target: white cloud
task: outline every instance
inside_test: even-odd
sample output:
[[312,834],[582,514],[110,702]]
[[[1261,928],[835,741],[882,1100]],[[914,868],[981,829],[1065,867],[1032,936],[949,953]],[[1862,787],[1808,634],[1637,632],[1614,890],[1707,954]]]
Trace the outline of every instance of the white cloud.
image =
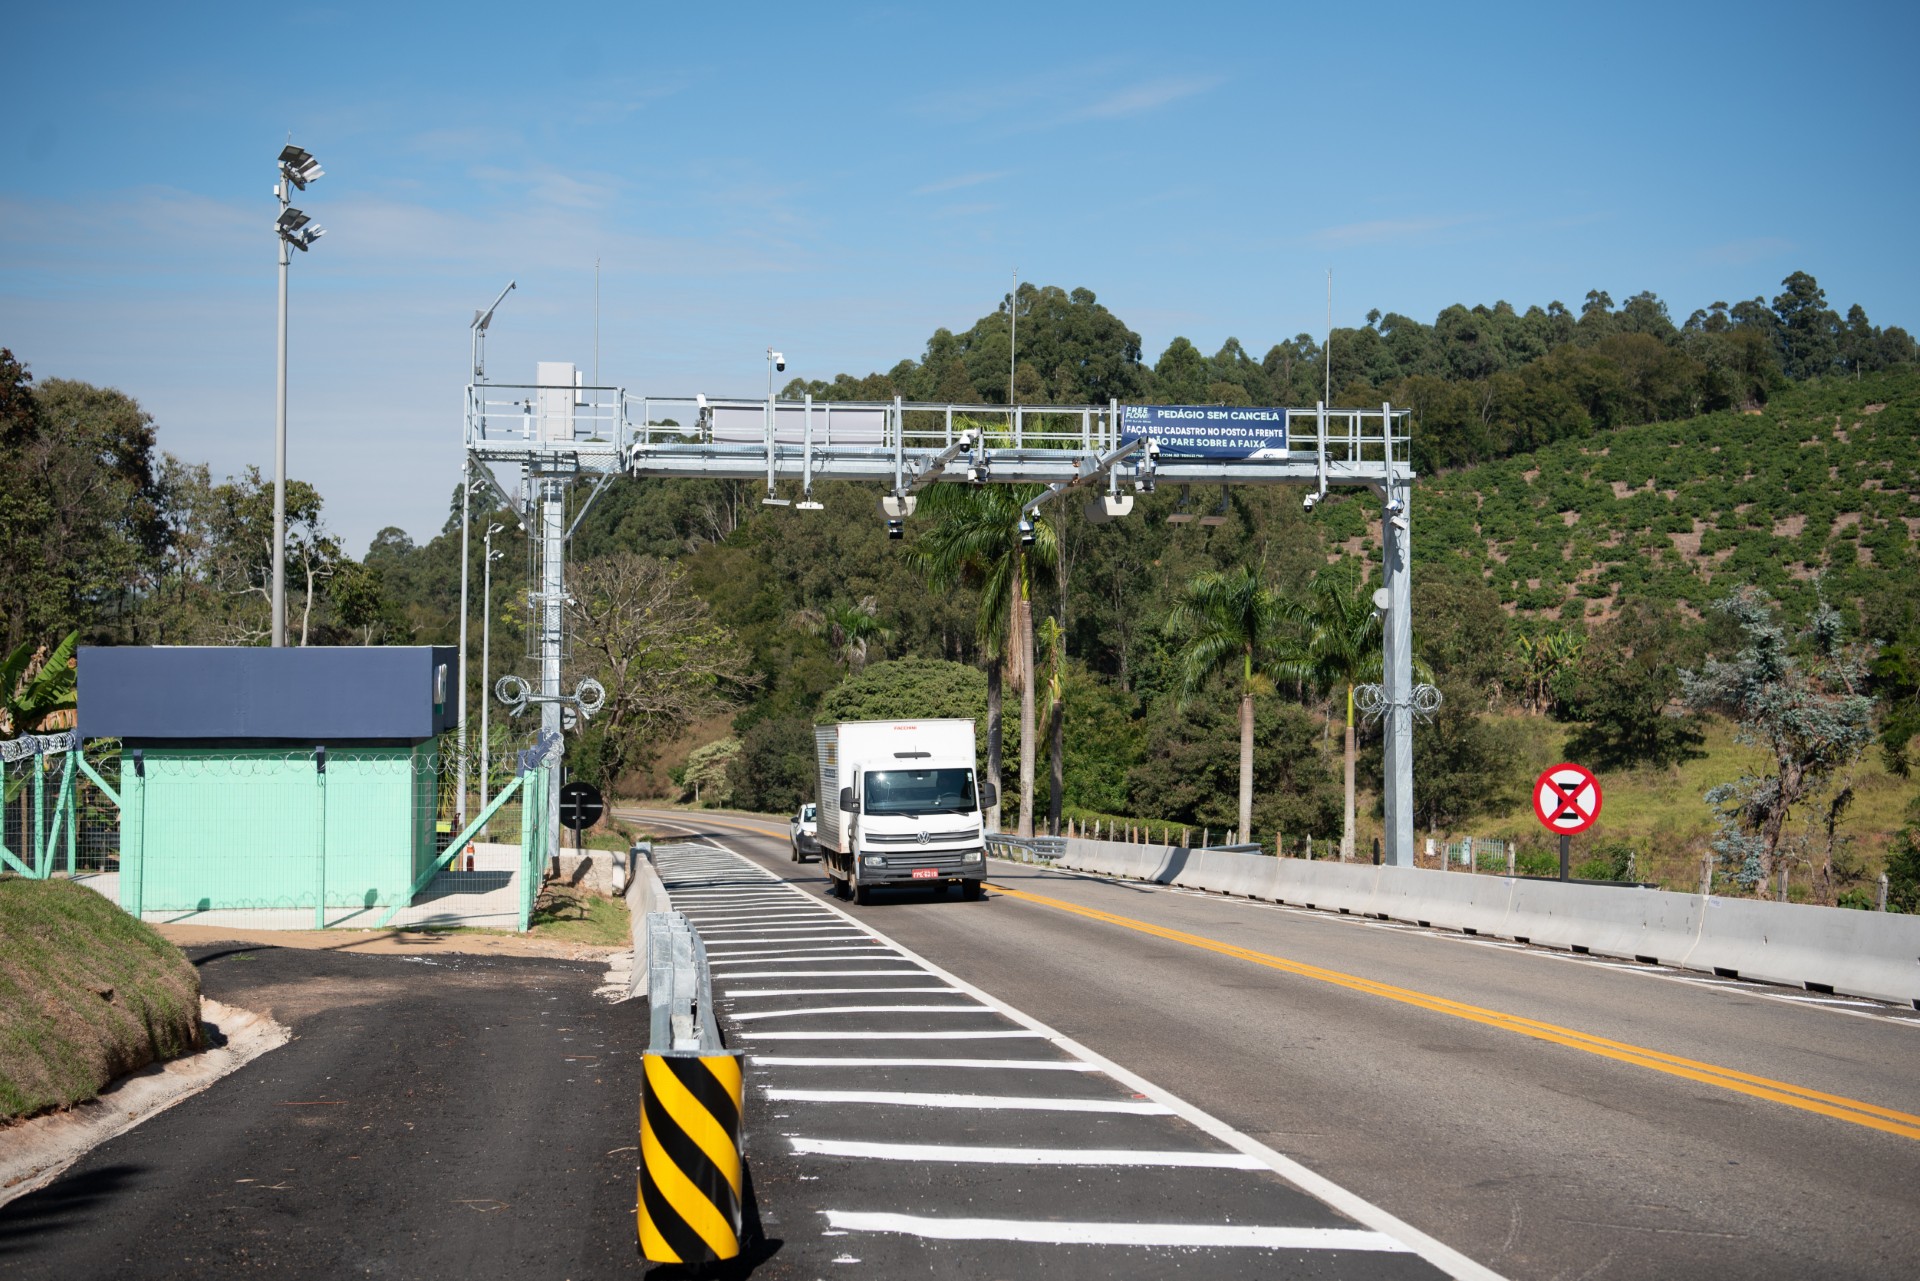
[[911,195],[929,195],[953,191],[997,181],[1011,175],[1011,170],[999,170],[964,174],[928,183],[913,189]]

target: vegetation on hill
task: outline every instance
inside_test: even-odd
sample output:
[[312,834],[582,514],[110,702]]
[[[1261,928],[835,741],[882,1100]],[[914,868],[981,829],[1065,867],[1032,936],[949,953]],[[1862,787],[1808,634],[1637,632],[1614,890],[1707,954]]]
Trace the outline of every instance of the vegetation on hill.
[[111,1081],[151,1063],[200,1049],[199,974],[178,949],[94,891],[67,880],[0,879],[0,1122],[90,1100]]

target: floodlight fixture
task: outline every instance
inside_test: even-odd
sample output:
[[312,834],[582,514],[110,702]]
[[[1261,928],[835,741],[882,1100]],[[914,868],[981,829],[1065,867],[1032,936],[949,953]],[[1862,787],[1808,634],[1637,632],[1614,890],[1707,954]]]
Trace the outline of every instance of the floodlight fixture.
[[281,211],[276,221],[276,225],[283,235],[290,234],[296,232],[311,219],[302,211],[296,208],[289,207]]
[[312,155],[300,147],[290,144],[280,153],[279,164],[282,175],[298,189],[304,190],[308,183],[324,176],[324,171]]
[[889,540],[899,540],[904,538],[904,521],[897,518],[889,518],[885,520],[886,535]]

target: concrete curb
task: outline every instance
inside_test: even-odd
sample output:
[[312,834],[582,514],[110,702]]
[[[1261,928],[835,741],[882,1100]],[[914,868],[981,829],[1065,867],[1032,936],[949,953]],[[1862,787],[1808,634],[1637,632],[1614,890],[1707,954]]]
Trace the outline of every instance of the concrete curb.
[[1057,864],[1061,868],[1458,930],[1509,939],[1920,1007],[1920,917],[1695,895],[1627,887],[1601,887],[1422,869],[1317,862],[1211,850],[1072,839]]
[[65,1111],[37,1117],[0,1131],[0,1206],[47,1185],[92,1149],[203,1090],[250,1061],[290,1040],[290,1030],[266,1016],[201,998],[201,1021],[221,1044],[195,1054],[146,1067],[109,1085],[97,1098]]

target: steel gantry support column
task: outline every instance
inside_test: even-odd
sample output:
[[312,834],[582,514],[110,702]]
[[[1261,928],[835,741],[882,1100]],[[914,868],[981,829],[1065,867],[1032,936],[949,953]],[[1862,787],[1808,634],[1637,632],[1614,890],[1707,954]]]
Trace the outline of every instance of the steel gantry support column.
[[[565,632],[564,610],[566,601],[565,568],[566,524],[565,501],[567,481],[551,476],[539,479],[541,503],[541,596],[540,705],[542,741],[558,742],[563,728],[563,707],[561,701],[561,673]],[[559,848],[559,786],[547,789],[547,847],[557,857]]]
[[1387,703],[1384,719],[1384,863],[1393,866],[1414,867],[1413,770],[1413,674],[1411,629],[1410,514],[1411,481],[1395,475],[1386,484],[1382,523],[1385,588],[1387,604],[1384,626],[1384,687]]

